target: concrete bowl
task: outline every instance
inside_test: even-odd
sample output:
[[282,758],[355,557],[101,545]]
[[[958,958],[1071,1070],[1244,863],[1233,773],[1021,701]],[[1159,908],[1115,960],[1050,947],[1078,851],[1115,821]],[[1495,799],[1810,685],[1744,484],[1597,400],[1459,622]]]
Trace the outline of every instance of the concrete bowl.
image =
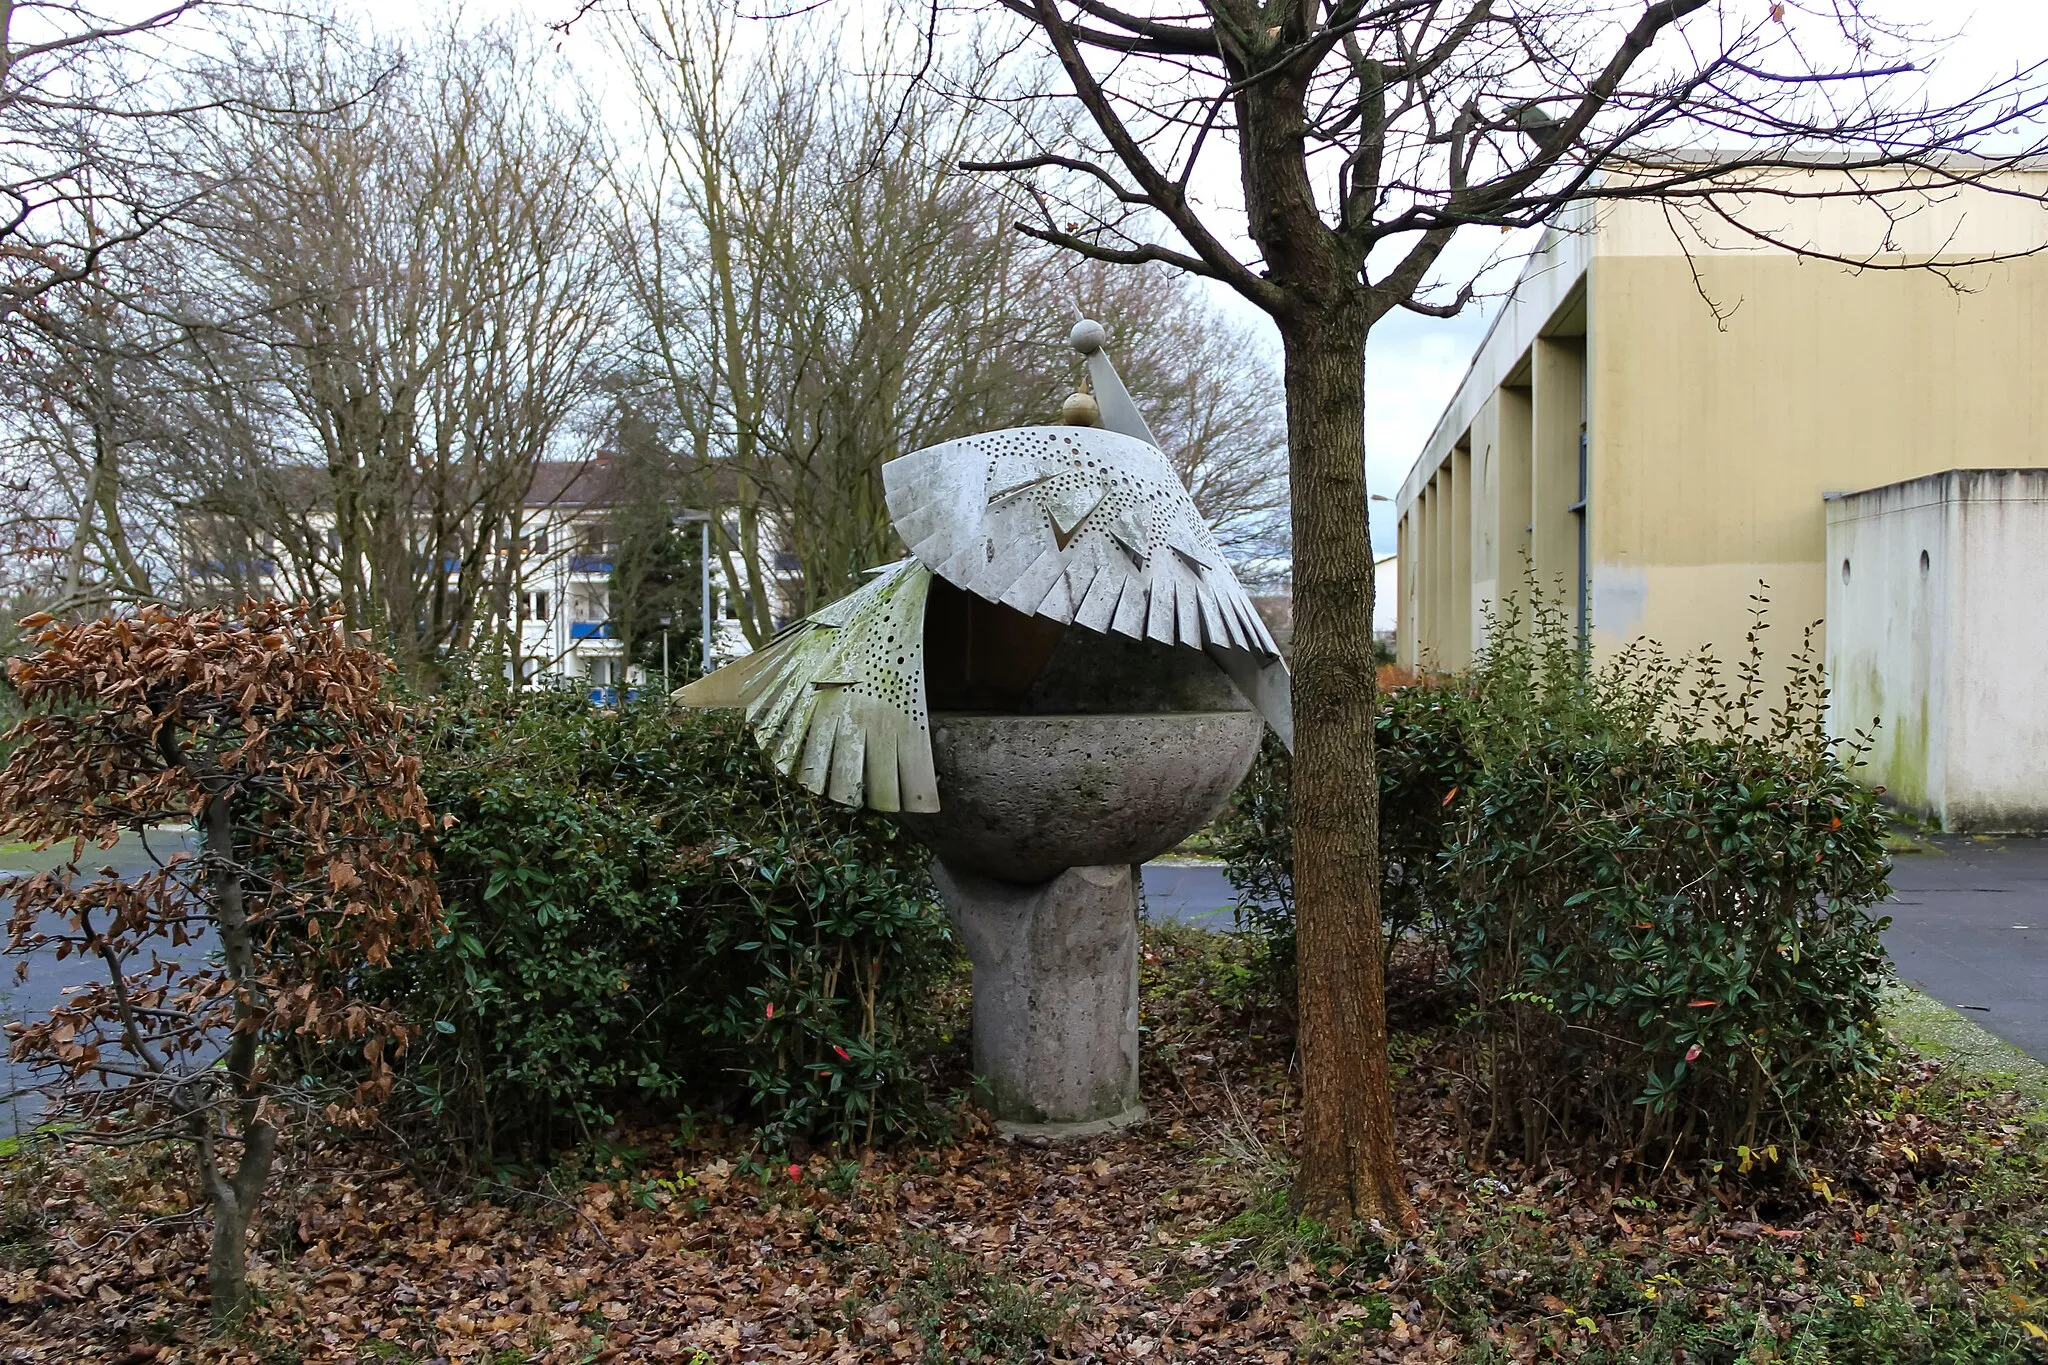
[[1020,884],[1045,882],[1066,868],[1141,863],[1172,848],[1218,813],[1255,759],[1264,722],[1250,709],[1189,712],[1033,715],[937,712],[929,717],[941,810],[897,817],[951,869]]

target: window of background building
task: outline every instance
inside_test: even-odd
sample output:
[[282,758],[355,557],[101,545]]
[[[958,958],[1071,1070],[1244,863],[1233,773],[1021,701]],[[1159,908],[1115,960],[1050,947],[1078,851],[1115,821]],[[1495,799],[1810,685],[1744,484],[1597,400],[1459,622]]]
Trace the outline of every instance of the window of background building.
[[546,590],[523,593],[522,613],[528,619],[544,621],[550,618],[550,595]]

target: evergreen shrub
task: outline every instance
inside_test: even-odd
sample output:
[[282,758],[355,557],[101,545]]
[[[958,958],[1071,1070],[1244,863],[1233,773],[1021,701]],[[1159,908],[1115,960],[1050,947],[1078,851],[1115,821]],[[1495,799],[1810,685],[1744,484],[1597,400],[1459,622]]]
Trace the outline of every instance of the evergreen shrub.
[[766,766],[738,713],[673,711],[658,699],[599,709],[574,692],[514,697],[471,688],[437,701],[435,726],[424,738],[424,783],[443,829],[436,849],[447,928],[432,948],[402,960],[382,983],[421,1024],[404,1072],[414,1118],[451,1152],[487,1159],[524,1158],[591,1135],[622,1116],[692,1112],[759,1125],[774,1142],[798,1138],[863,1145],[918,1127],[926,1115],[917,1043],[928,1003],[955,959],[947,927],[930,898],[922,852],[885,819],[816,800]]
[[[1856,750],[1826,737],[1824,685],[1808,639],[1780,688],[1764,678],[1761,604],[1742,659],[1728,670],[1707,654],[1676,662],[1645,646],[1592,665],[1562,615],[1539,601],[1529,614],[1490,622],[1490,644],[1464,676],[1390,695],[1379,728],[1388,932],[1432,937],[1463,1000],[1457,1059],[1485,1145],[1519,1147],[1525,1157],[1592,1141],[1648,1161],[1681,1152],[1750,1163],[1837,1120],[1879,1060],[1884,921],[1869,910],[1889,892],[1879,793],[1853,779]],[[1243,888],[1286,876],[1269,835],[1258,849],[1241,840],[1234,874]],[[1279,799],[1255,789],[1240,804],[1233,831],[1262,813],[1270,828]]]
[[[1465,711],[1454,695],[1436,686],[1388,686],[1390,670],[1382,670],[1382,689],[1375,727],[1380,792],[1379,853],[1382,925],[1388,946],[1437,920],[1449,890],[1440,859],[1447,797],[1468,781],[1476,763],[1464,740]],[[1291,822],[1291,758],[1269,731],[1259,754],[1217,827],[1216,847],[1237,894],[1236,923],[1260,941],[1259,963],[1282,1008],[1292,1008],[1295,948]]]

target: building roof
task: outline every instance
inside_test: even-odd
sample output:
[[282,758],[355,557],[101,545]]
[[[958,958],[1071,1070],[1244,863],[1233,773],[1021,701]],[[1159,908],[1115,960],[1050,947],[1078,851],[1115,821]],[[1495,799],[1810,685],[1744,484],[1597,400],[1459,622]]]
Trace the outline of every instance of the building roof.
[[1556,225],[1545,229],[1537,248],[1531,252],[1517,281],[1471,358],[1457,390],[1413,463],[1395,498],[1397,514],[1404,516],[1451,447],[1470,424],[1487,398],[1506,378],[1588,271],[1596,219],[1591,205],[1583,202],[1568,206]]
[[532,483],[521,503],[527,507],[607,507],[617,504],[622,494],[620,473],[608,453],[599,453],[582,460],[546,460],[537,465]]

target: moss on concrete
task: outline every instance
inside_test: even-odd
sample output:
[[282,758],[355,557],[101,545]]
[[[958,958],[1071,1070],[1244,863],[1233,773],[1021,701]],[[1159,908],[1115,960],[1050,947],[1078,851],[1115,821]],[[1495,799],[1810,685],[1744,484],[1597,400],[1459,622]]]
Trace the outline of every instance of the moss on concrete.
[[1893,986],[1886,992],[1885,1024],[1897,1040],[1925,1056],[1936,1058],[1999,1089],[2015,1091],[2035,1105],[2048,1105],[2048,1066],[1993,1035],[1958,1012],[1902,984]]

